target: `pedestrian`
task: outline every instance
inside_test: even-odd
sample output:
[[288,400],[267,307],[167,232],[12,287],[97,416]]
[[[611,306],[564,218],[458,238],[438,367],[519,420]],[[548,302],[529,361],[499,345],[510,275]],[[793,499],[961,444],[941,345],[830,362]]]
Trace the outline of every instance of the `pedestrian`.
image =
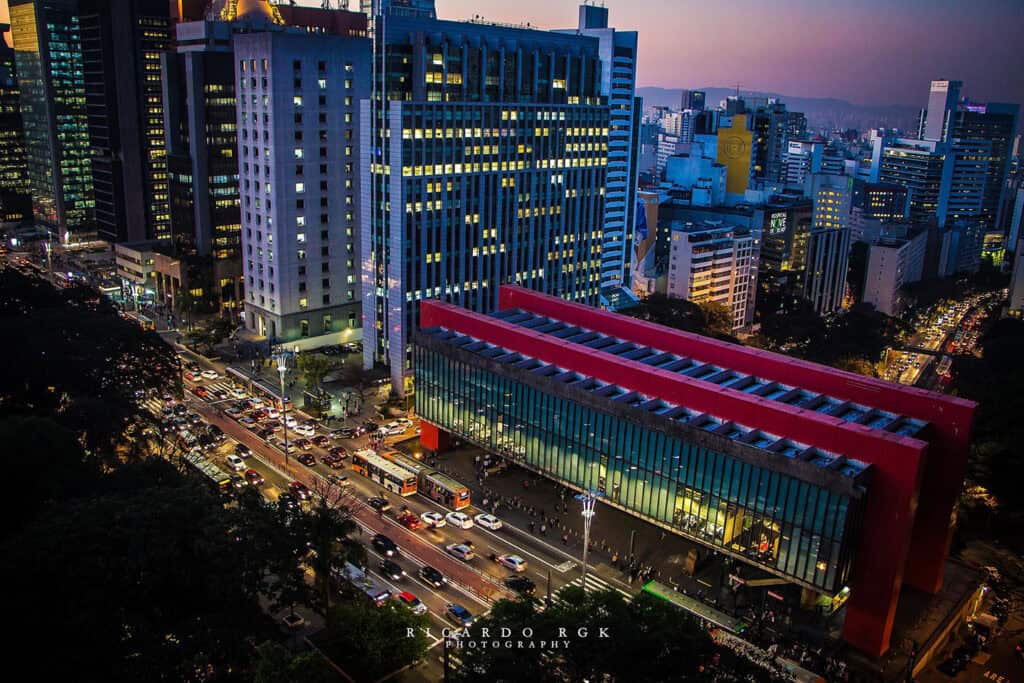
[[617,553],[613,553],[611,560],[613,567],[617,567],[618,563],[618,555]]
[[563,541],[563,545],[568,545],[568,543],[569,537],[567,533],[563,533],[562,539]]
[[545,524],[541,524],[539,529],[541,536],[546,535],[546,526]]
[[530,520],[529,525],[529,530],[532,535],[534,532],[535,526],[535,522]]

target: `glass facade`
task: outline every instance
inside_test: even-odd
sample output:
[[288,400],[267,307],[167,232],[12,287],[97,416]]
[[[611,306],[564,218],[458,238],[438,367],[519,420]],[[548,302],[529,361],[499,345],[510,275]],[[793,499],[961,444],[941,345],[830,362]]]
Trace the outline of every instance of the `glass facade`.
[[[706,446],[708,435],[698,434],[691,440],[675,433],[668,418],[664,429],[652,427],[650,417],[607,399],[607,410],[565,396],[569,391],[554,380],[531,376],[529,384],[485,367],[486,363],[458,359],[459,350],[415,344],[416,411],[425,420],[457,436],[575,488],[600,490],[608,503],[702,543],[822,591],[835,593],[846,584],[859,532],[863,501],[768,467],[759,467],[726,452],[730,447],[725,437],[720,450]],[[538,385],[551,384],[550,391]]]

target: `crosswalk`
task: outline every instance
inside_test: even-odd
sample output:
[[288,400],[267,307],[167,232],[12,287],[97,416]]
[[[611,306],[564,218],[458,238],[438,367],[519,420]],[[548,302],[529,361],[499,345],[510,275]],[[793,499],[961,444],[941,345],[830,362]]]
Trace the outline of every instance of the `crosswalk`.
[[582,576],[576,578],[566,584],[556,592],[552,594],[552,602],[557,604],[565,601],[560,597],[560,593],[569,586],[584,587],[586,591],[592,592],[612,590],[620,593],[628,601],[632,600],[635,595],[625,590],[615,586],[593,573],[587,573],[585,584]]

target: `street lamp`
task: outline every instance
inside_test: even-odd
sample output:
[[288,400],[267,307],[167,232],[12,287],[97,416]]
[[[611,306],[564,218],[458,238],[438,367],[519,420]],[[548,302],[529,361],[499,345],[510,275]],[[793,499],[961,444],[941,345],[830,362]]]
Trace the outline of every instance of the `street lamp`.
[[589,546],[590,531],[592,520],[596,513],[596,501],[599,494],[593,491],[589,491],[578,495],[574,497],[582,502],[582,515],[584,519],[584,544],[582,556],[582,579],[581,579],[583,591],[586,592],[587,563]]
[[281,351],[276,357],[277,367],[280,379],[283,433],[284,441],[284,450],[286,461],[286,465],[289,464],[289,451],[288,438],[287,415],[287,406],[285,392],[285,376],[287,369],[287,358],[285,352]]

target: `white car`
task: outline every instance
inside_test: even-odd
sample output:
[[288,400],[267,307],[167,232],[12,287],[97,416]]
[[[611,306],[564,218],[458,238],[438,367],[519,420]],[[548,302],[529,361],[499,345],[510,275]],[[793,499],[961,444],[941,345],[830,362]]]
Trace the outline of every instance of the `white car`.
[[236,455],[230,454],[226,456],[226,460],[228,464],[233,470],[238,471],[243,471],[247,469],[247,467],[242,459]]
[[292,415],[287,415],[284,420],[287,427],[294,430],[298,425],[297,421]]
[[419,516],[424,524],[429,527],[438,528],[446,526],[446,522],[443,516],[437,512],[424,512]]
[[527,565],[527,561],[517,555],[511,554],[505,554],[497,557],[497,562],[503,566],[509,569],[517,572],[521,572],[525,571]]
[[476,524],[491,531],[501,529],[503,525],[501,521],[493,515],[484,513],[483,514],[479,514],[474,517]]
[[252,408],[260,408],[264,405],[264,401],[260,398],[255,396],[249,399],[249,403]]
[[302,436],[311,437],[315,435],[315,428],[309,425],[301,424],[293,428],[296,433]]
[[229,392],[234,398],[241,399],[245,398],[247,394],[245,390],[239,387],[233,387]]
[[219,373],[212,369],[204,370],[200,373],[202,377],[208,380],[214,380],[220,377]]
[[449,512],[445,517],[448,523],[453,526],[464,529],[468,529],[474,526],[473,520],[466,514],[459,512]]
[[471,561],[475,556],[475,554],[471,548],[464,544],[451,544],[446,547],[447,552],[457,558],[465,562]]
[[271,406],[271,407],[267,408],[267,417],[270,419],[276,419],[280,417],[280,412],[277,408]]

